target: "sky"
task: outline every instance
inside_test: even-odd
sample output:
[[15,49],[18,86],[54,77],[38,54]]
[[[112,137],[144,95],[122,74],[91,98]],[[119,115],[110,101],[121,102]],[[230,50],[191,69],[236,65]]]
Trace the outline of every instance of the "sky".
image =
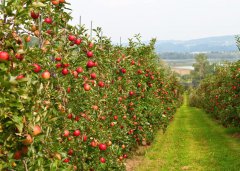
[[240,24],[239,20],[240,16],[240,0],[65,0],[71,4],[72,14],[73,19],[70,24],[78,24],[80,15],[82,18],[82,23],[85,24],[86,28],[90,28],[91,21],[93,21],[93,27],[101,27],[103,30],[103,34],[110,38],[114,42],[119,42],[120,38],[125,42],[136,34],[140,33],[144,41],[150,40],[152,38],[156,38],[159,40],[187,40],[214,36],[229,35],[235,35],[240,33]]

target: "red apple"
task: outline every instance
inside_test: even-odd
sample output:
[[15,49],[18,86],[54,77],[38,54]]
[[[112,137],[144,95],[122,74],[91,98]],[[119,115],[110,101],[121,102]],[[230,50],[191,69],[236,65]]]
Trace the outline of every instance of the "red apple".
[[33,140],[31,136],[32,135],[26,134],[25,137],[26,135],[26,139],[25,139],[21,142],[25,145],[29,145],[32,144]]
[[33,19],[38,19],[39,17],[39,13],[37,13],[33,11],[32,10],[30,14]]
[[63,68],[62,70],[62,74],[65,75],[67,75],[69,72],[67,68]]
[[56,66],[56,68],[61,68],[62,66],[62,64],[61,63],[57,63]]
[[21,152],[20,151],[16,151],[14,154],[13,158],[16,160],[19,160],[21,157]]
[[15,56],[18,60],[22,61],[24,58],[23,54],[21,54],[17,53]]
[[114,120],[118,120],[118,116],[115,115],[114,118]]
[[56,57],[55,60],[57,61],[61,61],[63,59],[60,57]]
[[35,136],[41,133],[42,130],[40,126],[39,125],[35,125],[33,129],[33,136]]
[[80,136],[81,133],[80,130],[75,130],[73,133],[74,136]]
[[49,79],[51,75],[49,71],[46,71],[42,73],[42,78],[45,79]]
[[133,90],[132,92],[131,90],[129,93],[129,96],[133,96],[134,94]]
[[104,157],[101,157],[100,160],[101,163],[105,163],[106,161]]
[[87,53],[87,57],[90,57],[88,58],[93,57],[93,52],[92,51],[88,51]]
[[53,5],[59,5],[59,0],[53,0],[51,1]]
[[64,134],[63,135],[64,137],[68,137],[70,134],[71,133],[67,130],[64,130]]
[[131,62],[131,65],[135,65],[135,61],[133,59]]
[[27,146],[23,146],[21,150],[22,155],[23,154],[27,154],[28,152],[28,147]]
[[9,60],[9,54],[7,52],[1,51],[0,52],[0,61],[5,61]]
[[87,140],[87,136],[85,135],[83,135],[83,141],[86,142]]
[[91,141],[90,145],[93,147],[97,147],[97,142],[93,140],[94,141]]
[[16,77],[16,80],[20,80],[26,77],[22,74],[19,75]]
[[48,24],[52,24],[52,19],[48,17],[49,18],[45,18],[44,22]]
[[121,71],[124,75],[126,73],[126,69],[124,68],[122,68]]
[[67,89],[67,93],[70,93],[71,92],[71,88],[69,86]]
[[69,149],[68,151],[68,155],[73,155],[73,151],[74,153],[73,149]]
[[73,42],[77,45],[80,45],[82,41],[81,39],[77,39]]
[[94,67],[95,65],[96,64],[92,61],[90,59],[87,63],[87,67],[90,68]]
[[94,44],[95,43],[91,42],[89,44],[89,48],[93,48]]
[[99,81],[98,84],[99,87],[104,87],[105,85],[103,81]]
[[90,85],[85,83],[84,85],[84,89],[85,91],[89,91],[91,89]]
[[75,70],[79,73],[82,73],[83,71],[82,67],[79,67]]
[[65,163],[67,163],[71,161],[69,160],[71,159],[67,158],[62,161]]
[[69,118],[67,119],[72,119],[73,115],[71,112],[70,115],[69,113],[67,117]]
[[41,69],[40,65],[39,65],[35,63],[34,65],[33,63],[34,69],[32,70],[36,73],[38,73],[42,70]]
[[97,75],[96,77],[96,73],[91,73],[90,76],[92,79],[96,79]]
[[69,41],[75,41],[76,40],[76,36],[72,35],[69,35],[68,38]]
[[99,148],[102,152],[103,151],[107,150],[107,145],[102,143],[100,145],[99,143]]

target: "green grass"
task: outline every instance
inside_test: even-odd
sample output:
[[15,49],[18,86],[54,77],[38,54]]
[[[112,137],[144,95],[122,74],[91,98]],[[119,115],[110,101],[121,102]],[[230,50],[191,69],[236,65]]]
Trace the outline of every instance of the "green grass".
[[177,112],[174,121],[171,123],[165,134],[159,132],[151,148],[147,150],[141,165],[135,171],[164,171],[189,170],[196,171],[200,170],[205,171],[240,171],[240,138],[236,138],[232,137],[232,134],[238,132],[240,129],[226,129],[216,123],[201,110],[187,106],[186,96],[184,104]]

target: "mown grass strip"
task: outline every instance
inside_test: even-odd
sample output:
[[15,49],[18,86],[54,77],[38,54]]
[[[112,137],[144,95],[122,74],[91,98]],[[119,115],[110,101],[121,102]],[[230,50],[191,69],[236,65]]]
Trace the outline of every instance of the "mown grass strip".
[[185,96],[184,105],[178,110],[173,121],[165,134],[161,133],[158,134],[151,148],[147,150],[143,161],[136,171],[153,171],[190,170],[197,171],[195,170],[228,171],[240,171],[240,138],[232,137],[233,133],[240,131],[232,128],[226,129],[216,123],[205,113],[201,110],[196,108],[192,108],[187,105],[187,100]]

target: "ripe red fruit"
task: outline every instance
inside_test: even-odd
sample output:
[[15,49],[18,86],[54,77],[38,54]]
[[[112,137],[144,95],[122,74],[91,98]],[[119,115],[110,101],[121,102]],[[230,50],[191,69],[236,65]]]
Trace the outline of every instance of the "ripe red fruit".
[[39,13],[36,13],[33,11],[32,10],[30,14],[33,19],[35,19],[39,18]]
[[122,68],[121,71],[124,75],[126,73],[126,69],[124,68]]
[[91,73],[90,76],[92,79],[96,79],[97,75],[96,77],[96,73]]
[[7,52],[1,51],[0,54],[0,61],[5,61],[9,60],[9,54]]
[[133,59],[131,62],[131,65],[135,65],[135,61]]
[[55,5],[59,5],[59,0],[52,0],[52,4]]
[[71,92],[71,88],[69,86],[67,89],[67,93],[70,93]]
[[95,43],[91,42],[89,44],[89,48],[93,48],[94,44]]
[[28,42],[32,41],[31,40],[31,36],[29,34],[26,38],[25,36],[25,41]]
[[72,71],[72,73],[74,77],[74,78],[78,78],[78,72],[76,71]]
[[65,3],[65,0],[59,0],[59,3]]
[[90,68],[94,67],[95,65],[96,64],[92,61],[90,59],[87,63],[87,67]]
[[62,161],[65,163],[67,163],[71,161],[69,160],[71,159],[67,158]]
[[21,74],[17,76],[16,79],[16,80],[20,80],[24,78],[25,76],[22,74]]
[[73,42],[77,45],[80,45],[82,41],[81,39],[77,39]]
[[79,121],[80,119],[80,117],[79,116],[75,116],[75,121]]
[[114,118],[114,120],[118,120],[118,116],[115,115]]
[[14,154],[13,158],[16,160],[19,160],[21,157],[21,152],[20,151],[16,151]]
[[56,57],[55,60],[57,61],[61,61],[63,59],[60,57]]
[[111,122],[110,125],[112,127],[115,125],[114,122]]
[[67,75],[69,72],[67,68],[63,68],[62,70],[62,74],[65,75]]
[[127,158],[127,154],[125,154],[124,153],[123,158]]
[[99,148],[102,152],[103,151],[107,150],[107,145],[102,143],[100,145],[99,143]]
[[75,136],[80,136],[81,133],[80,130],[75,130],[73,134]]
[[84,84],[84,89],[85,91],[89,91],[91,88],[89,84]]
[[52,19],[48,17],[49,18],[45,18],[44,22],[48,24],[52,24]]
[[68,137],[70,133],[68,130],[64,130],[64,134],[63,135],[64,137]]
[[27,146],[23,146],[21,150],[22,155],[23,154],[27,154],[28,152],[28,147]]
[[39,125],[35,125],[33,129],[33,135],[35,136],[41,133],[42,130],[40,126]]
[[142,71],[140,70],[137,71],[138,74],[142,74]]
[[71,148],[70,150],[69,148],[68,155],[73,155],[73,151],[74,152]]
[[26,136],[26,140],[25,138],[22,142],[24,145],[28,145],[32,144],[33,140],[31,136],[32,135],[27,134]]
[[106,162],[105,158],[101,157],[100,160],[101,163],[105,163]]
[[94,140],[89,144],[93,147],[97,147],[97,142],[94,141]]
[[99,87],[104,87],[105,85],[103,81],[99,81],[98,84]]
[[39,73],[41,70],[41,69],[40,65],[36,64],[33,64],[34,68],[33,70],[35,73]]
[[83,141],[86,142],[87,140],[87,136],[85,135],[83,135]]
[[83,71],[82,67],[79,67],[75,70],[79,73],[82,73]]
[[73,115],[71,112],[70,115],[69,113],[67,117],[69,118],[67,119],[72,119]]
[[23,60],[24,56],[21,54],[18,53],[14,56],[21,61]]
[[52,30],[47,30],[46,33],[48,33],[50,36],[52,34]]
[[133,90],[132,92],[131,90],[129,93],[129,96],[133,96],[134,94]]
[[62,66],[62,64],[61,63],[57,63],[56,66],[56,68],[61,68]]
[[45,79],[49,79],[50,77],[51,76],[49,71],[46,71],[42,73],[42,78]]
[[92,109],[97,111],[99,108],[97,105],[94,105],[93,104]]
[[63,63],[63,67],[67,68],[68,67],[71,65],[69,63],[65,63],[64,65]]
[[69,35],[68,38],[69,41],[75,41],[76,40],[76,36],[72,35]]
[[88,58],[93,57],[93,52],[92,51],[88,51],[87,54],[87,56],[90,57]]

